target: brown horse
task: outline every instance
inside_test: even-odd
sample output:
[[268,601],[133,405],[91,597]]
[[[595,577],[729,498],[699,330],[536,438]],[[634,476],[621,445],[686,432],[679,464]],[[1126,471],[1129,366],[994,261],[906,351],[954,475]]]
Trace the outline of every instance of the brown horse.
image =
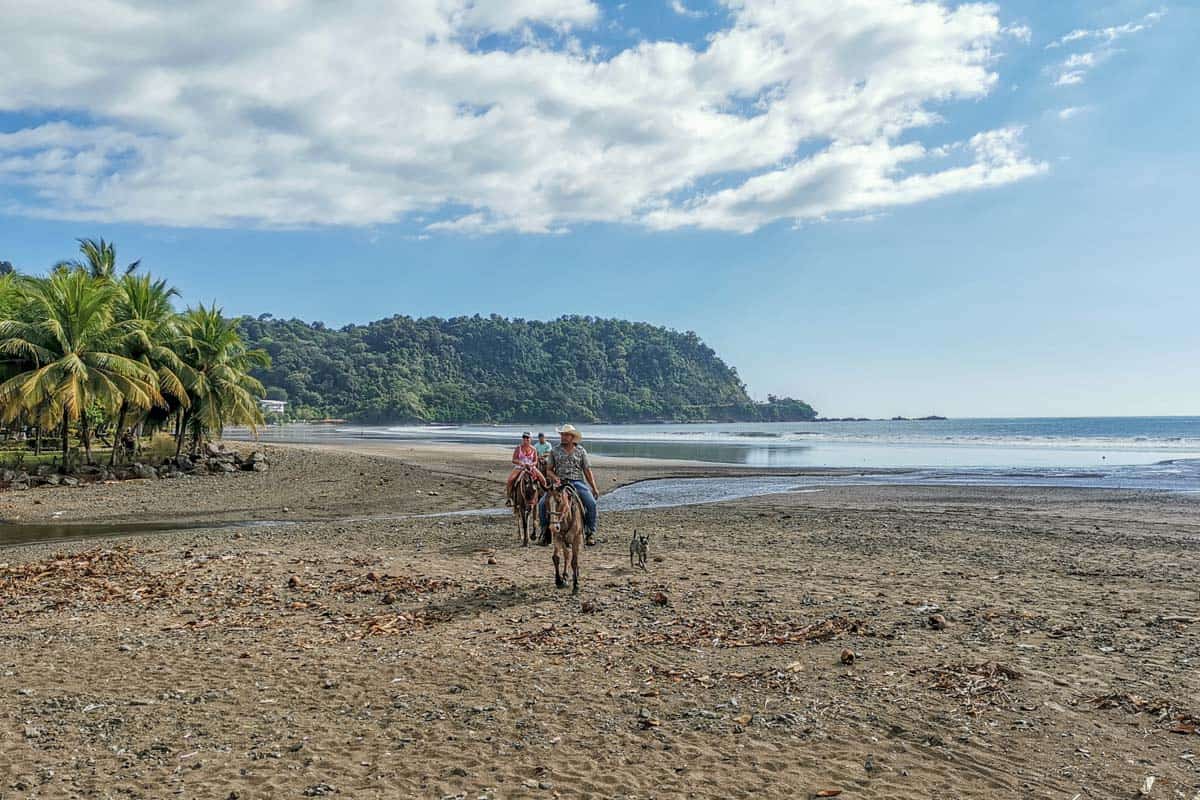
[[530,539],[529,530],[531,522],[536,526],[537,522],[538,485],[529,469],[523,469],[514,481],[509,495],[523,546],[527,546]]
[[579,556],[584,543],[583,526],[583,505],[574,489],[568,484],[560,484],[548,489],[547,508],[553,545],[553,561],[555,572],[555,584],[557,588],[565,588],[568,557],[572,574],[572,594],[578,594],[579,570]]

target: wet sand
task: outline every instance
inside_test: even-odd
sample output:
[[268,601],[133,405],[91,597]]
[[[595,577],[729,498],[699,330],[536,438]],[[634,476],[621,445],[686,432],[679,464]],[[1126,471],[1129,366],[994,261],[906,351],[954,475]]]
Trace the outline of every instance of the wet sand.
[[[865,798],[1137,797],[1192,798],[1200,792],[1200,501],[1190,496],[1074,490],[850,487],[708,505],[602,515],[601,545],[584,553],[580,597],[553,589],[548,550],[520,547],[510,517],[342,521],[345,515],[424,513],[497,504],[506,471],[493,448],[412,447],[405,453],[388,444],[388,455],[331,448],[271,447],[273,471],[1,495],[0,517],[61,520],[294,516],[303,524],[238,531],[191,531],[67,545],[30,545],[0,551],[0,798],[13,797],[811,797],[824,790]],[[714,474],[712,467],[610,462],[597,465],[602,487],[663,474]],[[649,570],[630,569],[627,542],[633,527],[651,534]]]

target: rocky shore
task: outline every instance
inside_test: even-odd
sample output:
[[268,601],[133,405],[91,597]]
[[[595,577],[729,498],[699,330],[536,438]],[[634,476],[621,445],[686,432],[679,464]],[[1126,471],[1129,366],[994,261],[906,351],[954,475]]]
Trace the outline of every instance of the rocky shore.
[[142,459],[126,465],[85,464],[68,470],[59,466],[39,465],[31,471],[0,468],[0,490],[24,491],[40,487],[76,487],[88,483],[164,478],[180,478],[197,472],[226,473],[241,471],[266,472],[269,468],[269,461],[263,450],[253,449],[244,456],[239,450],[226,448],[224,444],[208,444],[200,454],[185,454],[163,459],[157,464]]
[[[1058,490],[856,487],[711,505],[602,515],[601,545],[584,553],[581,598],[554,591],[548,551],[522,547],[506,517],[390,518],[386,515],[495,505],[506,470],[478,454],[423,450],[397,458],[328,449],[265,448],[272,469],[0,495],[6,514],[87,519],[86,509],[132,520],[190,501],[197,516],[256,509],[277,518],[285,504],[306,523],[0,549],[0,798],[134,797],[555,797],[1192,798],[1200,791],[1200,595],[1200,501],[1185,496]],[[651,536],[647,570],[629,566],[628,540],[634,528]],[[650,475],[653,469],[614,465],[598,475],[603,485]]]

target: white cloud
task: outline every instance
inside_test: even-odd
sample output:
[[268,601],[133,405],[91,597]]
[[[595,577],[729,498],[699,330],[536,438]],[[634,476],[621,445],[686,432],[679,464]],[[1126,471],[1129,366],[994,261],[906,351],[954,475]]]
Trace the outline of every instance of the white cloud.
[[539,23],[559,27],[587,26],[595,23],[600,15],[599,9],[592,0],[505,0],[498,2],[491,0],[474,0],[474,2],[444,4],[455,9],[448,15],[453,23],[469,29],[490,32],[506,32],[526,23]]
[[1060,120],[1067,120],[1092,110],[1090,106],[1073,106],[1062,108],[1056,113]]
[[670,0],[669,6],[673,12],[681,16],[692,18],[700,18],[706,16],[705,12],[688,8],[681,0]]
[[1071,43],[1083,40],[1097,40],[1109,43],[1133,34],[1139,33],[1149,28],[1162,19],[1166,14],[1166,9],[1146,14],[1140,21],[1126,23],[1122,25],[1093,29],[1076,29],[1047,45],[1047,49],[1057,48]]
[[1024,24],[1010,25],[1002,30],[1005,34],[1026,44],[1031,43],[1033,32],[1030,26]]
[[0,136],[0,209],[45,217],[187,226],[369,225],[425,218],[428,229],[448,233],[512,230],[552,234],[586,222],[749,230],[775,221],[865,215],[890,207],[1024,179],[1046,168],[1023,153],[1016,128],[986,132],[950,149],[959,163],[941,164],[913,136],[937,121],[948,100],[983,98],[996,84],[993,48],[1005,33],[993,5],[967,3],[951,7],[914,0],[847,0],[834,5],[790,0],[725,0],[731,22],[699,46],[654,40],[602,56],[586,42],[589,26],[603,27],[593,0],[411,0],[402,12],[386,12],[376,3],[297,0],[163,4],[142,0],[59,0],[52,11],[34,0],[0,0],[7,44],[0,51],[0,111],[33,112],[53,120]]
[[1051,68],[1056,86],[1071,86],[1083,83],[1091,70],[1121,52],[1115,45],[1118,40],[1147,30],[1160,20],[1167,12],[1163,10],[1145,15],[1140,21],[1098,29],[1076,29],[1049,44],[1046,49],[1055,49],[1082,42],[1099,42],[1100,46],[1094,49],[1073,54]]
[[[653,227],[670,228],[693,226],[748,232],[779,218],[822,219],[836,215],[913,204],[955,192],[1002,185],[1034,176],[1046,170],[1046,165],[1028,161],[1020,145],[1020,128],[1008,128],[977,134],[967,142],[951,148],[929,151],[919,144],[896,146],[882,140],[858,144],[836,145],[786,168],[757,176],[737,187],[694,199],[687,208],[658,210],[647,216]],[[925,160],[942,158],[960,153],[966,157],[966,163],[936,171],[903,170],[903,165]]]

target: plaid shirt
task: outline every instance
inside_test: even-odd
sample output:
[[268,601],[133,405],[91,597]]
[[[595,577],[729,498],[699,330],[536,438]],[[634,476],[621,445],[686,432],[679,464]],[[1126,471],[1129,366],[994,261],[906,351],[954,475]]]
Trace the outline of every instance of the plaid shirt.
[[548,458],[548,467],[561,479],[571,481],[586,481],[585,471],[591,468],[586,450],[577,444],[572,453],[568,453],[560,444],[554,446]]

